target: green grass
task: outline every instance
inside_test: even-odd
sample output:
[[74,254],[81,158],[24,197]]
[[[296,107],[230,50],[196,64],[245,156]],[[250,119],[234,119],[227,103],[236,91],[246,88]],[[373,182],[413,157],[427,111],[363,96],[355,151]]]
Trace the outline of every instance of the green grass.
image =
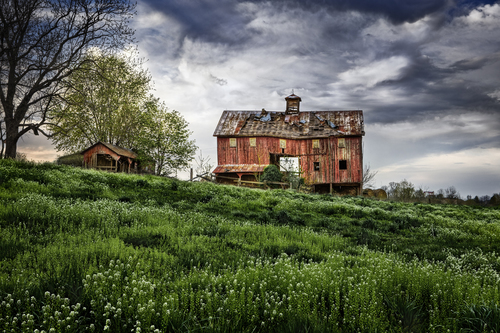
[[413,204],[373,200],[360,197],[334,197],[327,195],[309,195],[283,190],[263,191],[203,183],[192,183],[157,177],[106,173],[62,166],[1,160],[0,165],[0,332],[92,332],[108,331],[115,332],[395,332],[498,332],[497,322],[500,299],[500,210],[495,208],[443,205]]

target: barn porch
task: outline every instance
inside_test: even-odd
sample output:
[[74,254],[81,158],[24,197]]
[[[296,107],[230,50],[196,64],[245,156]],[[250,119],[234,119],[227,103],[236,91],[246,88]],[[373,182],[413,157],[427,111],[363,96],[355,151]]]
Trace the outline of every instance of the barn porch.
[[259,177],[262,173],[264,169],[267,165],[247,164],[241,164],[239,165],[221,165],[217,166],[213,172],[216,177],[216,182],[221,183],[234,185],[236,181],[240,180],[241,181],[257,182]]

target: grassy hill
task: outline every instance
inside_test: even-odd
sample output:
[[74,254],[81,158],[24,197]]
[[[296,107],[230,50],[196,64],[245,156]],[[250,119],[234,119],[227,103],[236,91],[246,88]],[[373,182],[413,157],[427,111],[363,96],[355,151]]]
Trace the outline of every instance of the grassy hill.
[[498,208],[398,203],[355,197],[334,197],[327,195],[309,195],[279,190],[263,191],[203,183],[192,183],[157,177],[105,173],[49,164],[36,164],[0,160],[0,332],[52,332],[170,332],[269,332],[500,332],[500,212]]

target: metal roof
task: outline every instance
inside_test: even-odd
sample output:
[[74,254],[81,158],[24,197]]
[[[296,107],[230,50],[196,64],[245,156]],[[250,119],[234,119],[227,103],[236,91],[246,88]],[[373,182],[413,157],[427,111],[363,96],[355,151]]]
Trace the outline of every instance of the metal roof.
[[118,155],[130,158],[136,158],[137,154],[131,150],[129,149],[123,148],[109,143],[101,142],[100,141],[95,144],[81,152],[81,154],[83,154],[90,149],[98,145],[98,144],[102,144],[103,145]]
[[285,112],[267,111],[263,109],[262,111],[246,111],[224,110],[215,131],[213,135],[230,137],[239,136],[247,137],[252,136],[264,136],[296,139],[315,138],[321,138],[333,136],[361,136],[365,134],[364,127],[363,113],[361,110],[343,111],[306,111],[295,114],[285,114]]
[[240,164],[238,165],[218,165],[214,171],[212,172],[215,173],[248,173],[263,172],[264,168],[268,166],[266,165],[248,164]]

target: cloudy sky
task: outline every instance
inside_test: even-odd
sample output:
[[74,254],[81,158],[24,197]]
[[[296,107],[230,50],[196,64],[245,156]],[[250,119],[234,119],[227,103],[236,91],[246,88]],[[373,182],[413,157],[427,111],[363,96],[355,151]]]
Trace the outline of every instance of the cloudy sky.
[[[405,179],[426,190],[436,190],[454,185],[462,195],[489,195],[500,192],[500,1],[430,0],[275,0],[271,1],[207,0],[141,0],[138,5],[138,15],[133,22],[141,56],[148,59],[147,65],[155,82],[155,93],[172,109],[180,111],[189,122],[195,140],[205,156],[210,156],[212,164],[216,165],[216,140],[212,135],[223,109],[284,111],[284,98],[293,91],[302,98],[301,110],[323,110],[362,109],[365,117],[364,159],[377,172],[376,187]],[[27,153],[31,160],[53,160],[58,153],[51,148],[49,143],[37,138],[26,137],[18,149]]]

